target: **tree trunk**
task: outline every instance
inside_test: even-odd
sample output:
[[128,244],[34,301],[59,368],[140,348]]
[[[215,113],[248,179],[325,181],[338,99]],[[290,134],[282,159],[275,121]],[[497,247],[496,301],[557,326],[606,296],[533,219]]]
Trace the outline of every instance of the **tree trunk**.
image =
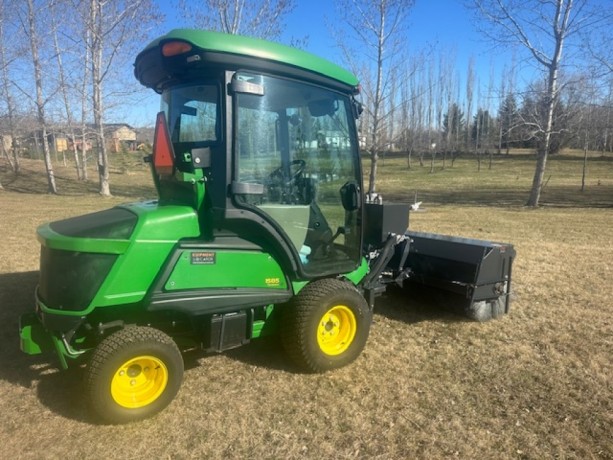
[[587,168],[588,141],[589,137],[588,136],[588,130],[586,127],[585,132],[584,153],[583,160],[582,173],[581,188],[581,192],[585,192],[585,184]]
[[93,104],[94,122],[96,133],[99,143],[97,155],[98,162],[99,194],[106,197],[111,196],[109,181],[108,155],[106,146],[103,122],[102,78],[103,41],[102,18],[102,6],[100,0],[91,0],[91,6],[92,42],[92,58]]
[[[69,131],[69,137],[72,143],[74,156],[73,154],[77,180],[82,180],[80,160],[76,148],[76,138],[74,130],[74,123],[72,115],[72,110],[68,93],[68,85],[66,81],[61,49],[60,48],[57,31],[56,12],[54,3],[49,5],[52,22],[54,47],[58,68],[60,87],[64,104],[64,108],[66,113],[66,120]],[[66,166],[66,161],[65,154],[63,151],[63,158],[64,166]]]
[[373,109],[373,114],[371,158],[371,165],[369,179],[368,193],[371,194],[375,192],[376,188],[376,184],[377,166],[379,145],[380,141],[379,136],[380,112],[382,108],[383,99],[382,95],[383,91],[382,85],[383,73],[383,57],[384,47],[385,25],[385,15],[384,6],[381,4],[379,27],[378,31],[377,56],[377,72],[375,92],[375,99]]
[[28,10],[28,20],[30,44],[35,77],[36,95],[37,120],[42,133],[43,141],[43,151],[48,183],[48,193],[57,194],[57,189],[50,153],[49,145],[47,135],[47,128],[45,114],[45,104],[43,95],[42,80],[42,72],[38,49],[38,37],[35,25],[34,9],[33,0],[27,0]]
[[557,0],[556,11],[555,18],[553,22],[554,33],[556,38],[554,54],[548,67],[548,80],[547,95],[548,101],[544,145],[542,150],[538,154],[536,167],[531,190],[527,205],[533,207],[538,207],[543,184],[543,180],[550,146],[551,135],[553,126],[554,110],[558,94],[557,81],[559,68],[569,16],[572,8],[573,0],[568,0],[561,24],[560,21],[564,0]]

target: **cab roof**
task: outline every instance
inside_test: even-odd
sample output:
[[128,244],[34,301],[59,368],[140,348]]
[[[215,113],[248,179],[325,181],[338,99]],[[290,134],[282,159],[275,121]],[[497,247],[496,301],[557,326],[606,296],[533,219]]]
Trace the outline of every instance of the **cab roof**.
[[207,54],[226,55],[230,64],[233,58],[240,62],[242,58],[260,62],[264,66],[268,63],[272,66],[286,66],[292,68],[301,73],[308,72],[337,82],[344,85],[357,89],[359,82],[356,76],[339,66],[327,60],[307,52],[291,47],[260,39],[209,31],[190,29],[175,29],[154,40],[137,56],[135,64],[135,72],[138,79],[147,86],[151,86],[139,71],[139,60],[145,56],[155,53],[154,49],[160,49],[164,43],[175,40],[187,42],[194,46],[196,52]]

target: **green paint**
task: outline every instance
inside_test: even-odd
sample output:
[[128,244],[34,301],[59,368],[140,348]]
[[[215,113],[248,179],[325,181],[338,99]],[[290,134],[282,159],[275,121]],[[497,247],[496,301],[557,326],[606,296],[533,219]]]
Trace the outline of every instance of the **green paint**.
[[265,319],[261,320],[255,320],[252,329],[252,338],[258,338],[275,334],[278,330],[278,316],[279,315],[275,314],[276,310],[274,305],[269,305],[264,308]]
[[23,352],[27,354],[34,355],[55,350],[54,346],[51,338],[49,334],[40,323],[36,314],[32,312],[24,314],[20,317],[19,325],[20,343],[20,347]]
[[138,215],[138,220],[130,240],[117,240],[71,237],[57,234],[46,225],[38,229],[38,237],[42,244],[50,247],[73,251],[120,254],[89,306],[84,304],[79,311],[61,311],[49,308],[39,301],[39,305],[42,310],[50,313],[71,316],[78,316],[90,313],[96,308],[137,302],[143,299],[165,261],[180,239],[198,237],[200,233],[198,217],[193,208],[188,206],[160,205],[154,201],[127,204],[120,206]]
[[59,360],[61,368],[64,370],[68,369],[68,362],[67,357],[69,355],[65,347],[63,342],[53,334],[51,334],[51,338],[56,351],[56,354]]
[[357,87],[359,82],[356,76],[341,67],[325,59],[295,48],[259,39],[208,31],[185,29],[176,29],[150,43],[143,52],[159,46],[161,42],[174,39],[186,41],[203,51],[225,53],[259,58],[266,61],[271,61],[296,67],[328,77],[353,87]]
[[165,289],[169,291],[186,289],[233,288],[259,288],[286,289],[287,285],[283,271],[277,262],[268,254],[256,251],[244,251],[222,250],[210,251],[205,249],[191,250],[183,251],[170,276],[166,282]]
[[62,235],[52,230],[49,224],[44,224],[37,229],[37,237],[40,243],[50,248],[55,249],[79,252],[91,252],[113,254],[120,254],[124,253],[130,244],[129,240],[105,239],[74,237]]
[[344,277],[350,281],[355,285],[358,285],[362,280],[369,272],[369,267],[368,263],[365,258],[362,258],[361,265],[355,270],[351,272],[344,275]]
[[294,294],[295,295],[303,288],[308,284],[308,281],[294,281],[293,283],[292,281],[292,286]]

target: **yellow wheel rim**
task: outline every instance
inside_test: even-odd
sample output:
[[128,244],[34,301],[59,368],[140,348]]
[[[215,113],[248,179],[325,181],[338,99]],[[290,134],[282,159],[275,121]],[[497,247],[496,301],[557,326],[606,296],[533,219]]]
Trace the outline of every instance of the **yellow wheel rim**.
[[326,354],[333,356],[338,355],[346,351],[353,341],[357,330],[357,322],[354,313],[347,306],[341,305],[333,307],[324,314],[319,322],[317,332],[317,340],[321,351]]
[[168,381],[168,370],[164,364],[160,359],[150,356],[138,356],[123,363],[116,371],[111,382],[111,393],[115,402],[121,406],[128,408],[137,408],[146,406],[156,401],[166,388]]

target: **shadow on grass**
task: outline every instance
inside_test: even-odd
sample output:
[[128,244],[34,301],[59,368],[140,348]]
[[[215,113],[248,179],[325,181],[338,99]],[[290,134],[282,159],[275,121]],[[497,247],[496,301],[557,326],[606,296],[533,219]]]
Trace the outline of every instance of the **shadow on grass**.
[[411,284],[404,288],[400,288],[394,285],[389,286],[385,294],[376,300],[375,312],[388,318],[410,324],[416,324],[422,322],[437,322],[450,323],[471,321],[466,317],[464,310],[468,305],[468,301],[459,295],[416,284]]
[[31,356],[21,352],[19,344],[19,315],[33,311],[34,305],[33,297],[35,288],[38,281],[38,272],[22,272],[19,273],[0,274],[0,335],[2,342],[0,349],[0,379],[12,384],[28,388],[36,387],[37,397],[42,404],[54,412],[64,417],[81,421],[88,420],[84,407],[81,387],[82,377],[82,368],[75,368],[62,373],[59,369],[59,364],[53,355],[48,354]]
[[[36,393],[41,404],[60,416],[82,422],[96,423],[86,409],[83,384],[83,367],[74,367],[66,371],[60,371],[58,363],[54,355],[42,355],[30,356],[20,352],[18,327],[20,314],[33,311],[33,295],[38,279],[38,272],[24,272],[18,273],[0,274],[0,335],[2,342],[0,349],[0,380],[26,388],[36,388]],[[386,295],[378,299],[375,312],[389,318],[411,324],[424,321],[447,322],[466,321],[458,312],[458,303],[444,303],[445,297],[427,290],[403,290],[391,288]],[[296,368],[284,352],[278,337],[273,336],[255,340],[246,346],[224,352],[229,358],[254,366],[287,372],[300,373],[300,369]],[[200,359],[207,359],[208,354],[196,350],[184,353],[185,369],[198,368]]]
[[[376,300],[374,312],[388,318],[410,324],[416,324],[422,322],[454,323],[461,322],[469,322],[464,313],[464,309],[467,305],[467,301],[459,296],[421,286],[413,285],[409,288],[401,289],[391,285],[385,294]],[[295,366],[284,351],[279,336],[273,336],[255,340],[246,346],[224,352],[228,357],[250,365],[276,370],[297,373],[303,373],[302,369]]]

